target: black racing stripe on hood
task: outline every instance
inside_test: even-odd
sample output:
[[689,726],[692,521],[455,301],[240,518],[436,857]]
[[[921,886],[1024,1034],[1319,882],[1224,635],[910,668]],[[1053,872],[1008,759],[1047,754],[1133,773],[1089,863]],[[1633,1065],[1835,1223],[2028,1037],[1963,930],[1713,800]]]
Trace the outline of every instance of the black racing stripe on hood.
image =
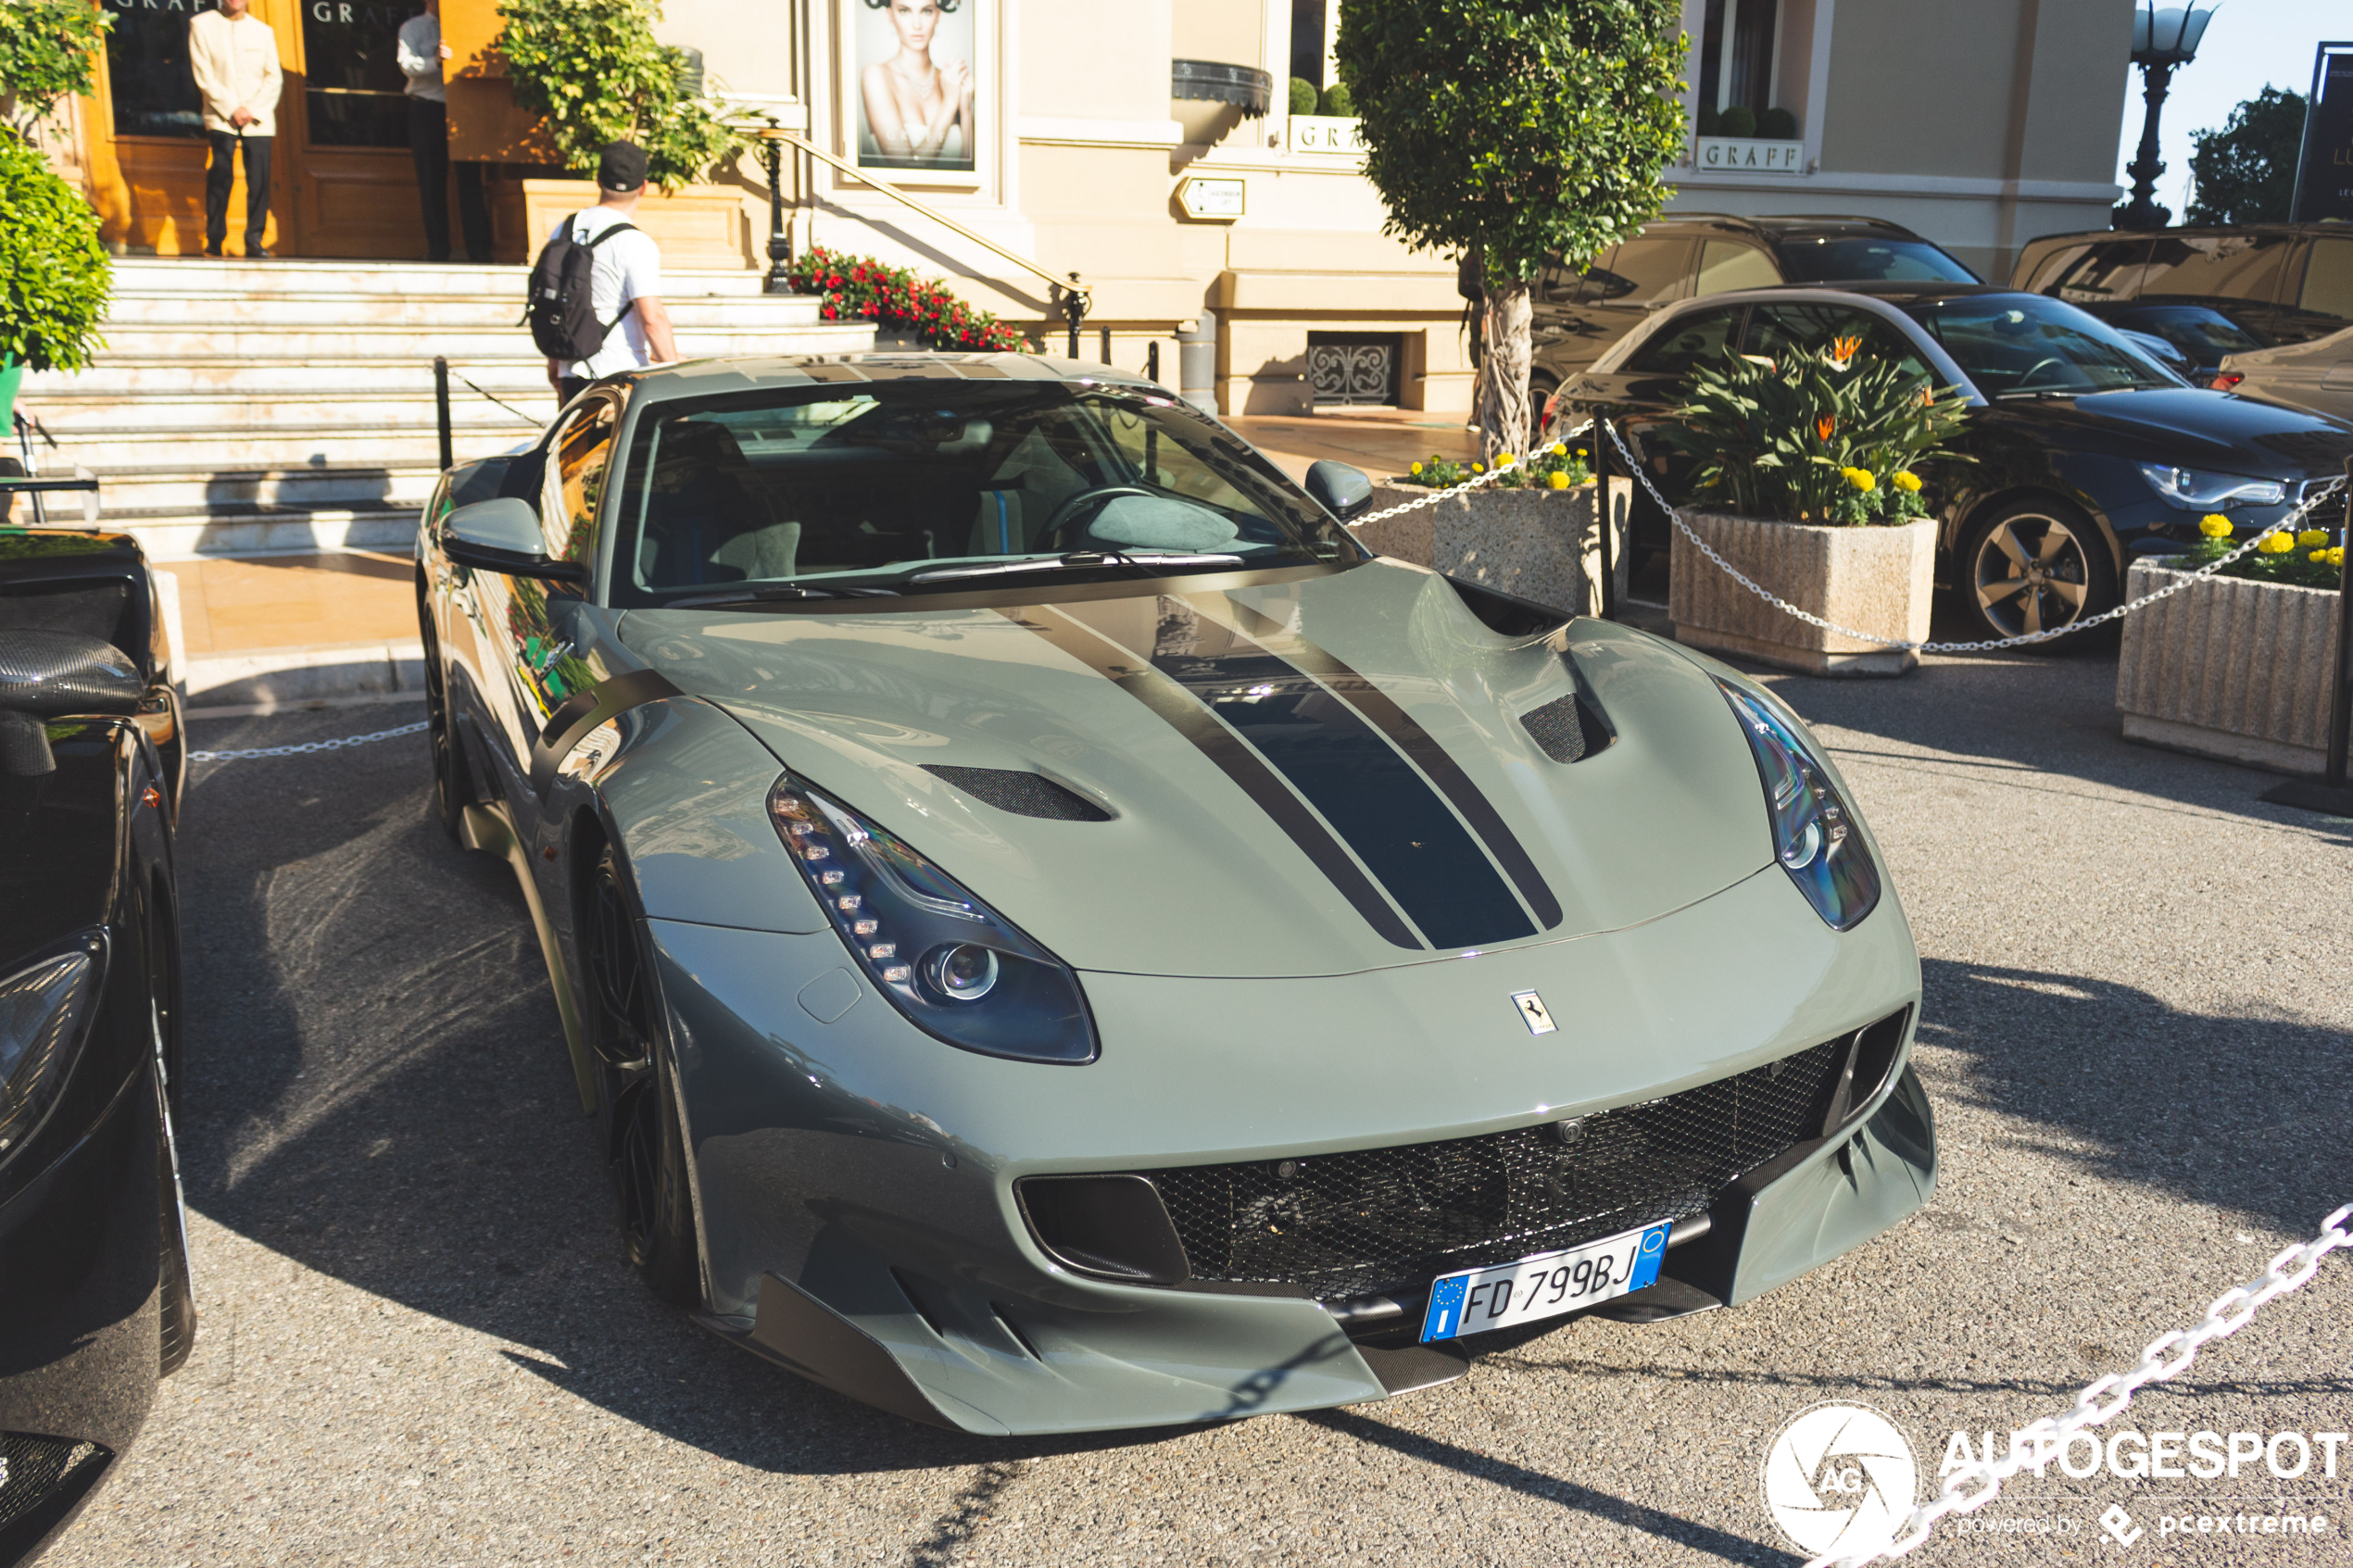
[[1113,682],[1182,735],[1222,771],[1279,827],[1385,941],[1417,952],[1425,947],[1365,873],[1258,755],[1241,744],[1182,688],[1151,668],[1127,662],[1112,643],[1054,610],[1039,607],[1002,607],[998,612]]
[[1537,930],[1476,840],[1419,772],[1363,716],[1312,676],[1176,596],[1159,596],[1157,615],[1148,621],[1136,612],[1154,601],[1070,606],[1062,612],[1137,653],[1233,729],[1320,813],[1433,946],[1445,948],[1485,946],[1535,935]]
[[1492,803],[1435,739],[1369,680],[1324,649],[1241,602],[1222,595],[1187,596],[1227,610],[1242,629],[1268,645],[1279,655],[1332,688],[1384,734],[1434,783],[1484,843],[1547,931],[1559,925],[1563,908],[1520,842]]

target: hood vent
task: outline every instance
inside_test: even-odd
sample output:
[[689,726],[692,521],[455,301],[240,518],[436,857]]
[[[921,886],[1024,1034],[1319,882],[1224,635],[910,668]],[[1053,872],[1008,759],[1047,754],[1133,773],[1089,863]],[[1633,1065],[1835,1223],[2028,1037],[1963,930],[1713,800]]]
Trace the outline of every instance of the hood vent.
[[1571,693],[1521,715],[1521,723],[1540,748],[1555,762],[1573,763],[1586,755],[1588,747],[1579,699]]
[[1025,771],[927,764],[925,771],[991,806],[1013,814],[1046,820],[1086,822],[1109,821],[1110,814],[1085,797],[1037,773]]

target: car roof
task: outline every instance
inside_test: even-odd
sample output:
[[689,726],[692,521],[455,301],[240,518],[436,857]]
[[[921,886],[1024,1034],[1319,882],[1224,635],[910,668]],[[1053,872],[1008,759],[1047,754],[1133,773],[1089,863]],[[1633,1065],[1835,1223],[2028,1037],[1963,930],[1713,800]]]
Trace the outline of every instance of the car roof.
[[752,356],[685,361],[614,378],[634,383],[637,400],[697,397],[768,388],[914,381],[1063,382],[1164,389],[1141,375],[1096,362],[1016,352],[955,353],[896,349],[857,353]]
[[1705,229],[1743,233],[1770,242],[1795,239],[1871,236],[1922,240],[1916,232],[1887,220],[1856,215],[1824,214],[1793,214],[1745,216],[1708,212],[1672,211],[1664,213],[1644,228],[1645,234],[1661,228]]
[[2055,246],[2073,243],[2114,242],[2171,237],[2323,234],[2353,235],[2353,225],[2339,219],[2294,223],[2266,222],[2230,225],[2180,225],[2142,231],[2108,230],[2066,232],[2037,236],[2021,248]]

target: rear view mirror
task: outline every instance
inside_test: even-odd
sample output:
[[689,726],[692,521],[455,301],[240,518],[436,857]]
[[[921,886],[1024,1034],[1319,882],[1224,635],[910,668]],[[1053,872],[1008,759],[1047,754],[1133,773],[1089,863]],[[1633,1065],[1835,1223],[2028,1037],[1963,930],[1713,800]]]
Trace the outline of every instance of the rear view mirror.
[[1303,483],[1308,495],[1343,521],[1366,509],[1372,499],[1372,483],[1365,473],[1353,467],[1328,460],[1319,460],[1310,466]]
[[472,569],[570,583],[585,583],[589,574],[585,569],[574,563],[554,560],[546,555],[538,516],[527,501],[507,495],[457,508],[444,519],[443,552],[451,561]]
[[37,718],[91,715],[131,716],[145,695],[145,684],[132,660],[111,644],[85,633],[44,629],[0,629],[0,710]]

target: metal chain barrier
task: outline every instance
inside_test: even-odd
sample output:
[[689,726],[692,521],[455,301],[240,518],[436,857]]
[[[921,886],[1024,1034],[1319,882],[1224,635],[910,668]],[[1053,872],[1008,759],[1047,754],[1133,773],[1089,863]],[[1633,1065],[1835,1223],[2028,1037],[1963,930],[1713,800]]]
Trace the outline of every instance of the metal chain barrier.
[[1904,1556],[1930,1539],[1935,1524],[1949,1514],[1972,1512],[1994,1499],[2004,1483],[2030,1465],[2037,1470],[2056,1457],[2071,1434],[2102,1424],[2122,1411],[2143,1386],[2173,1378],[2193,1364],[2200,1347],[2235,1333],[2267,1302],[2304,1286],[2330,1251],[2353,1247],[2353,1235],[2347,1228],[2353,1203],[2328,1215],[2315,1241],[2284,1248],[2272,1259],[2262,1276],[2217,1298],[2196,1326],[2165,1334],[2150,1342],[2131,1372],[2101,1377],[2086,1386],[2064,1414],[2043,1417],[2018,1432],[2009,1452],[1998,1461],[1975,1462],[1957,1470],[1934,1499],[1915,1509],[1895,1538],[1881,1549],[1848,1555],[1830,1554],[1811,1560],[1804,1568],[1855,1568]]
[[507,410],[535,428],[544,427],[547,421],[545,418],[530,414],[481,387],[460,373],[455,378],[479,395]]
[[187,755],[190,761],[221,761],[290,756],[331,751],[422,732],[428,728],[428,721],[421,721],[409,724],[364,734],[278,746],[226,751],[190,751]]
[[1614,426],[1597,420],[1625,460],[1629,470],[1696,549],[1744,588],[1792,617],[1834,633],[1881,646],[1939,654],[1980,652],[2038,643],[2091,630],[2196,584],[2258,547],[2266,536],[2295,527],[2317,507],[2344,489],[2342,477],[2309,494],[2285,516],[2219,558],[2201,567],[2179,581],[2136,599],[2127,600],[2100,614],[2054,628],[2001,638],[1958,643],[1919,642],[1883,637],[1838,624],[1787,602],[1743,573],[1697,533],[1656,487]]
[[[1432,490],[1428,495],[1406,503],[1349,521],[1343,526],[1353,529],[1409,512],[1492,483],[1520,465],[1516,462],[1508,465],[1500,464],[1453,486]],[[1567,432],[1536,443],[1536,446],[1563,444],[1583,434],[1593,427],[1595,420],[1589,420]]]

